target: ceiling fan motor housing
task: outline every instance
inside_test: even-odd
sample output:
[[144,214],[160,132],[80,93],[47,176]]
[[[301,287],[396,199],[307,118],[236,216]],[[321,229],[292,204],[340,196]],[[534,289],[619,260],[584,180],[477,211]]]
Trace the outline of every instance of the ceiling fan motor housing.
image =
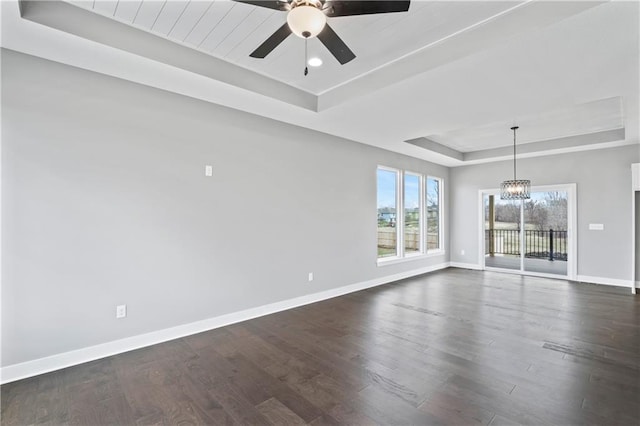
[[312,38],[318,35],[324,28],[326,24],[326,16],[322,10],[322,3],[318,0],[294,0],[291,4],[291,9],[288,13],[287,18],[287,22],[292,32],[299,37],[304,38]]

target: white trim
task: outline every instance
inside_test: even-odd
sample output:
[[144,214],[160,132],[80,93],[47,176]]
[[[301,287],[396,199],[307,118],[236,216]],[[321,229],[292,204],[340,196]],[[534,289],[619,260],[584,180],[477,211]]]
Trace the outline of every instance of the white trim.
[[[425,209],[423,205],[425,196],[424,193],[424,174],[410,171],[404,171],[402,179],[403,204],[402,208],[403,218],[403,229],[400,231],[403,235],[403,253],[405,257],[421,255],[426,253],[426,247],[424,230],[425,228],[424,224],[426,217],[424,213]],[[406,248],[404,242],[404,234],[406,230],[404,228],[404,223],[405,207],[404,203],[406,200],[406,179],[407,175],[417,177],[418,179],[418,204],[419,210],[418,215],[419,225],[418,230],[419,234],[418,249],[417,253],[414,252],[406,253]]]
[[[555,274],[550,274],[531,272],[527,272],[525,275],[516,269],[509,269],[486,267],[483,270],[490,272],[494,272],[517,275],[554,279],[568,281],[572,281],[580,283],[586,283],[611,286],[624,287],[630,287],[632,282],[628,280],[614,279],[603,277],[598,277],[578,275],[575,280],[569,279],[568,277]],[[461,267],[474,270],[473,265],[479,270],[478,265],[466,264],[460,264],[456,262],[450,262],[450,267]],[[640,288],[640,281],[635,283],[637,283],[637,287]]]
[[396,223],[395,227],[396,233],[396,252],[398,257],[404,258],[405,254],[404,239],[404,170],[398,170],[396,177]]
[[636,253],[636,231],[635,227],[636,221],[636,215],[640,213],[635,211],[636,199],[636,191],[640,191],[640,163],[635,163],[631,165],[632,173],[631,207],[631,251],[632,255],[631,260],[631,282],[632,280],[631,290],[632,294],[636,294],[637,280],[634,286],[633,281],[636,277],[637,272],[635,266],[635,260],[639,253]]
[[438,256],[443,256],[447,253],[443,250],[438,250],[427,253],[415,254],[408,255],[404,257],[399,257],[395,256],[393,257],[377,258],[377,267],[385,266],[417,260],[430,258]]
[[[3,201],[1,180],[2,172],[2,138],[0,135],[0,224],[2,223],[2,211]],[[0,55],[0,93],[2,93],[2,65],[1,67],[2,59],[2,55]],[[2,289],[2,279],[1,277],[5,274],[2,274],[2,268],[1,264],[5,262],[0,262],[0,289]],[[0,128],[2,128],[2,102],[0,102]],[[2,321],[0,318],[0,342],[2,342]],[[2,10],[4,5],[0,4],[0,22],[2,22]],[[2,244],[0,244],[0,259],[2,259]],[[2,227],[0,226],[0,241],[2,241]],[[1,295],[2,291],[0,291],[0,306],[2,306],[2,297]],[[1,364],[2,355],[0,353],[0,366]]]
[[420,190],[419,204],[420,202],[419,210],[420,222],[419,226],[420,238],[420,252],[423,254],[427,254],[427,238],[426,231],[427,233],[426,196],[426,182],[424,174],[420,174]]
[[575,281],[575,279],[571,279],[568,275],[563,275],[550,273],[546,273],[531,271],[527,271],[524,275],[528,276],[544,278],[548,278],[561,280],[570,281]]
[[431,179],[438,182],[438,248],[431,251],[434,252],[443,249],[444,241],[444,218],[445,214],[444,209],[444,190],[443,185],[444,179],[440,177],[426,174],[424,177],[425,182],[424,187],[425,199],[424,197],[425,230],[424,234],[425,244],[425,252],[429,253],[428,247],[428,214],[427,203],[428,181]]
[[137,349],[198,333],[240,322],[309,304],[351,293],[449,267],[449,262],[434,265],[394,274],[324,291],[248,309],[182,325],[75,350],[17,364],[7,366],[0,368],[0,383],[4,384],[29,377]]
[[[632,188],[631,195],[631,254],[632,252],[631,261],[631,276],[630,274],[632,284],[631,289],[632,294],[636,294],[637,281],[634,285],[633,281],[635,278],[636,273],[635,269],[636,257],[639,253],[636,253],[635,245],[636,231],[635,227],[636,217],[635,205],[636,203],[636,192],[634,188]],[[632,163],[632,171],[634,165]]]
[[577,183],[569,183],[564,185],[569,187],[569,198],[567,206],[568,210],[567,212],[568,226],[568,236],[570,241],[569,254],[568,252],[567,274],[570,279],[575,279],[577,275],[578,265],[577,258],[578,260],[578,247],[577,242],[578,238],[577,215]]
[[630,288],[632,285],[632,280],[615,279],[603,277],[588,276],[582,275],[577,275],[576,281],[581,282],[604,285],[613,286],[625,287]]
[[493,267],[488,266],[490,267],[485,266],[484,270],[487,271],[491,272],[495,272],[509,274],[519,275],[524,276],[529,274],[524,274],[518,269],[512,269]]
[[[520,220],[519,227],[522,231],[519,232],[520,236],[520,270],[523,274],[526,273],[528,274],[530,271],[525,271],[526,242],[526,227],[524,213],[524,200],[520,200]],[[530,189],[532,193],[535,188],[531,187]],[[515,174],[514,177],[515,180]]]
[[[401,201],[400,194],[401,170],[394,168],[377,164],[376,170],[376,227],[374,235],[376,235],[376,248],[378,243],[377,239],[378,237],[378,222],[377,217],[379,184],[378,177],[378,171],[381,170],[395,173],[395,203],[396,201],[395,212],[396,250],[395,256],[389,256],[389,258],[394,259],[402,258],[401,246],[402,247],[400,239],[402,236],[400,230],[400,211],[401,207],[400,203]],[[377,259],[382,259],[376,254]]]
[[446,250],[442,248],[438,248],[440,249],[435,249],[431,250],[426,253],[425,254],[426,257],[430,257],[440,255],[444,255],[446,252]]
[[523,273],[517,269],[511,269],[491,267],[485,267],[485,271],[518,275],[542,278],[547,278],[565,281],[575,281],[568,278],[568,276],[564,275],[527,271]]
[[480,209],[479,220],[479,226],[478,255],[478,266],[479,264],[482,270],[486,269],[485,256],[485,223],[486,225],[485,211],[484,198],[485,194],[490,195],[496,189],[480,189],[478,192],[478,204]]
[[483,268],[481,265],[468,263],[456,262],[450,262],[450,266],[456,268],[466,269],[477,270],[483,270]]

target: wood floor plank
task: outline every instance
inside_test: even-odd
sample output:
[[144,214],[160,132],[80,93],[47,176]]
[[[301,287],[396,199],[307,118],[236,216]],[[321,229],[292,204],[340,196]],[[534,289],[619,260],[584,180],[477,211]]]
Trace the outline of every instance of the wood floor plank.
[[489,424],[489,426],[518,426],[522,424],[510,419],[503,417],[499,415],[495,415]]
[[198,351],[201,355],[200,361],[202,366],[211,376],[211,381],[223,381],[230,387],[253,405],[257,405],[267,400],[273,396],[266,390],[269,386],[268,379],[265,381],[264,376],[254,376],[254,368],[247,371],[240,371],[223,356],[213,348]]
[[420,410],[407,401],[395,392],[389,392],[389,389],[374,384],[364,389],[358,393],[358,397],[351,402],[366,415],[381,423],[389,425],[403,424],[424,425],[440,425],[446,423],[431,414]]
[[276,426],[279,425],[304,425],[308,423],[275,398],[271,398],[256,406],[256,407],[271,424]]
[[254,405],[237,389],[216,369],[205,368],[202,363],[207,361],[199,358],[189,360],[184,366],[185,372],[195,381],[200,383],[202,387],[206,389],[206,393],[219,403],[235,422],[241,424],[264,424],[268,421],[256,410]]
[[63,375],[59,372],[55,372],[51,374],[40,376],[40,381],[34,404],[36,411],[36,418],[35,423],[40,424],[69,424],[68,398],[68,394],[65,390]]
[[239,424],[384,425],[395,424],[439,425],[559,425],[588,424],[612,426],[638,424],[640,413],[640,299],[619,288],[580,284],[559,280],[455,269],[447,269],[194,335],[7,384],[0,387],[2,425],[62,425]]
[[419,409],[433,415],[446,423],[451,423],[463,425],[488,425],[496,415],[492,412],[455,396],[440,392],[430,396],[430,398],[420,405]]
[[[42,380],[41,376],[38,376],[3,385],[0,390],[1,401],[2,405],[1,410],[1,417],[3,423],[12,425],[35,424],[36,420],[37,411],[33,409],[35,402],[38,397],[36,389],[38,389],[40,380]],[[66,408],[67,412],[69,408],[68,403]]]
[[329,410],[329,414],[341,424],[348,425],[357,425],[364,426],[383,425],[379,418],[377,422],[370,417],[361,410],[352,407],[357,404],[342,405],[344,404],[337,404]]
[[270,343],[286,351],[297,359],[302,361],[309,366],[339,380],[356,391],[368,386],[368,379],[366,374],[361,371],[352,370],[347,366],[345,366],[345,360],[339,360],[337,363],[334,354],[329,354],[325,357],[326,352],[320,353],[316,350],[318,346],[310,345],[294,333],[285,332],[269,328],[268,324],[263,324],[256,322],[249,322],[246,327],[254,327],[255,332],[257,333]]

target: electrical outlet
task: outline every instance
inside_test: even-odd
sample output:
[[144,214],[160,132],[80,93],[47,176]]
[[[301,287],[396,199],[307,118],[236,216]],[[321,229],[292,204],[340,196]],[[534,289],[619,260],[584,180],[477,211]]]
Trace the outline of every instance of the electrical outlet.
[[465,254],[465,250],[464,249],[460,251],[460,254],[464,256]]
[[213,175],[213,166],[211,165],[206,165],[205,168],[205,176],[210,177]]
[[116,318],[120,319],[121,318],[125,318],[127,314],[126,305],[120,305],[116,306]]
[[313,272],[310,272],[308,275],[308,282],[314,281],[312,280],[314,279]]

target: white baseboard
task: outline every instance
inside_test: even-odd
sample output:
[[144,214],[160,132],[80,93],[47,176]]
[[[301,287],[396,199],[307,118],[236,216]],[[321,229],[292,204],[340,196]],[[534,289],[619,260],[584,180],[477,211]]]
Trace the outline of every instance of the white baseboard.
[[[576,275],[576,281],[581,282],[613,286],[626,287],[631,288],[632,281],[630,280],[613,279],[609,278],[580,275]],[[483,270],[480,265],[474,264],[455,262],[448,262],[451,267],[475,270]],[[640,281],[635,281],[635,287],[640,289]],[[513,273],[517,274],[521,273],[518,271],[513,271]],[[501,271],[499,272],[512,273],[508,271]],[[552,275],[548,275],[551,278],[556,278]],[[542,276],[547,276],[547,275],[541,275]]]
[[482,270],[481,266],[477,264],[466,263],[456,262],[449,262],[450,266],[452,267],[466,269],[478,270]]
[[[620,287],[626,287],[631,288],[632,280],[623,280],[612,278],[598,277],[594,277],[586,275],[577,275],[575,281],[594,284],[599,284]],[[453,268],[471,269],[479,271],[483,270],[480,265],[473,263],[449,262],[449,266]],[[501,271],[499,272],[519,274],[521,271]],[[542,274],[539,276],[544,276],[550,278],[557,278],[552,275],[546,275]],[[636,288],[640,288],[640,281],[635,281]],[[558,278],[562,279],[566,278]]]
[[244,310],[170,328],[96,345],[4,367],[0,368],[0,383],[7,383],[102,358],[179,338],[282,311],[370,288],[403,279],[438,270],[448,268],[449,262],[435,265],[395,274],[307,295]]
[[577,275],[576,281],[597,284],[613,286],[626,287],[631,288],[632,282],[631,280],[612,279],[610,278],[590,276],[581,275]]

